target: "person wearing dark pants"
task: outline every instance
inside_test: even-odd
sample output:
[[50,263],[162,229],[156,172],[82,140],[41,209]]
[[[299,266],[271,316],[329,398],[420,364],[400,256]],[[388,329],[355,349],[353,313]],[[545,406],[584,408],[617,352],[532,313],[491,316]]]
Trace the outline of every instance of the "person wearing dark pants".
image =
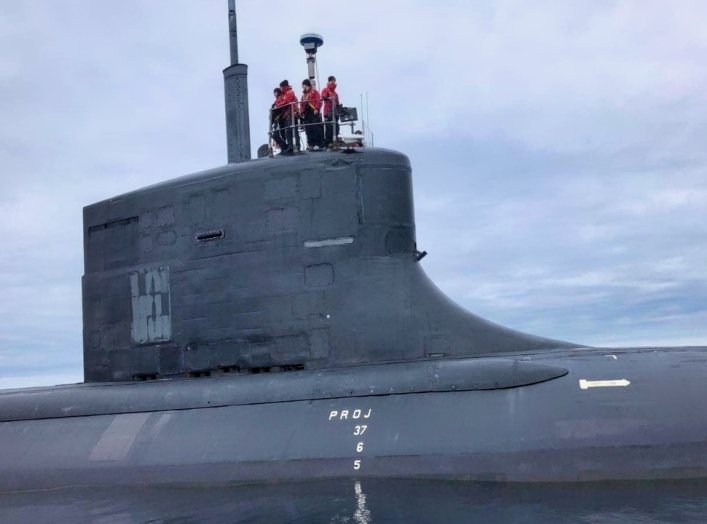
[[302,83],[303,92],[300,107],[300,115],[302,115],[302,120],[305,126],[305,131],[307,138],[307,145],[309,150],[318,150],[324,146],[324,141],[323,137],[320,112],[322,104],[320,93],[312,86],[310,79],[305,79]]
[[325,134],[324,141],[326,147],[331,147],[338,140],[339,126],[338,122],[340,102],[338,93],[336,91],[337,84],[335,76],[329,76],[327,86],[323,89],[321,94],[324,101],[323,113],[325,124]]
[[299,117],[299,110],[297,98],[287,80],[283,80],[280,84],[280,88],[282,92],[282,105],[283,109],[282,116],[282,127],[285,131],[285,137],[288,145],[287,152],[291,153],[295,151],[300,149],[300,141],[298,129]]
[[283,107],[282,92],[280,88],[275,88],[274,91],[275,101],[272,105],[270,114],[271,118],[270,124],[271,128],[272,138],[281,152],[286,151],[288,147],[285,136],[285,132],[282,128],[283,126],[282,117]]

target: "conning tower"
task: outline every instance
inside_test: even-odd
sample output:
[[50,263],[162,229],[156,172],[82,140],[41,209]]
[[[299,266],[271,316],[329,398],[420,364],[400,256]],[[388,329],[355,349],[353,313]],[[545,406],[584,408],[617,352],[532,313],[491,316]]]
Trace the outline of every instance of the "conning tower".
[[111,380],[206,374],[216,371],[253,371],[326,367],[374,362],[475,355],[568,346],[568,344],[514,332],[471,315],[444,296],[426,276],[417,259],[411,173],[408,158],[397,152],[368,147],[356,153],[327,152],[249,161],[183,177],[85,207],[84,345],[86,381]]
[[[85,382],[120,381],[233,373],[252,373],[312,369],[407,360],[483,355],[573,346],[567,343],[515,332],[472,315],[445,297],[423,273],[416,244],[411,170],[408,157],[394,151],[364,147],[355,152],[335,151],[244,161],[175,179],[84,207],[85,274],[83,278],[84,362]],[[231,31],[235,32],[235,6]]]

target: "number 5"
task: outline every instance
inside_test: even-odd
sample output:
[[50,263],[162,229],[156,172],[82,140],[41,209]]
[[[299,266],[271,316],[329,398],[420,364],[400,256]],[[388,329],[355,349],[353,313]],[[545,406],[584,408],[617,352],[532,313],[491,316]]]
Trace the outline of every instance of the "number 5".
[[359,470],[361,466],[361,460],[355,460],[354,463],[354,470]]

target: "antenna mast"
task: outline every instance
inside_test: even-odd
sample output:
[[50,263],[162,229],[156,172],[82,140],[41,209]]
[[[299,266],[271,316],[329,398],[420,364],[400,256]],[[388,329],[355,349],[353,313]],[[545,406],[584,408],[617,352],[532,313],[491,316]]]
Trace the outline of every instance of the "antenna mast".
[[223,71],[224,79],[228,162],[233,164],[251,159],[251,154],[248,103],[247,76],[247,65],[238,63],[237,22],[235,0],[228,0],[229,39],[230,43],[230,66]]
[[318,48],[322,46],[324,42],[322,37],[315,33],[308,33],[301,36],[300,43],[304,48],[307,55],[308,72],[309,80],[313,82],[313,85],[316,85],[315,78],[316,80],[316,55]]
[[231,65],[235,65],[238,64],[238,53],[237,30],[237,21],[235,7],[235,0],[229,0],[228,4],[229,10],[228,17],[229,15],[229,28]]

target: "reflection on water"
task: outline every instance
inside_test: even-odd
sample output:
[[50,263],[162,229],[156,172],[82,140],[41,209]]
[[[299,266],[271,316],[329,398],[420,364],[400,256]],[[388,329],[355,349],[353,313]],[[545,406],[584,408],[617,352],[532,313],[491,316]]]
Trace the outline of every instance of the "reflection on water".
[[[357,480],[352,482],[355,496],[355,510],[351,516],[347,515],[334,515],[329,522],[332,524],[342,524],[346,523],[357,524],[372,524],[371,513],[366,506],[366,496],[363,490],[361,481]],[[345,488],[346,483],[342,483],[340,487]],[[325,514],[322,514],[322,518],[326,518]]]
[[585,523],[651,524],[664,523],[707,523],[707,481],[657,482],[636,482],[540,485],[502,484],[416,480],[351,480],[188,488],[71,488],[28,493],[0,494],[0,523],[31,523],[58,522],[187,524],[207,522],[222,523],[300,523],[353,524],[407,523]]
[[354,485],[357,502],[357,506],[356,511],[354,514],[354,519],[357,524],[368,524],[370,521],[370,511],[366,507],[366,497],[362,490],[360,481],[355,481]]

